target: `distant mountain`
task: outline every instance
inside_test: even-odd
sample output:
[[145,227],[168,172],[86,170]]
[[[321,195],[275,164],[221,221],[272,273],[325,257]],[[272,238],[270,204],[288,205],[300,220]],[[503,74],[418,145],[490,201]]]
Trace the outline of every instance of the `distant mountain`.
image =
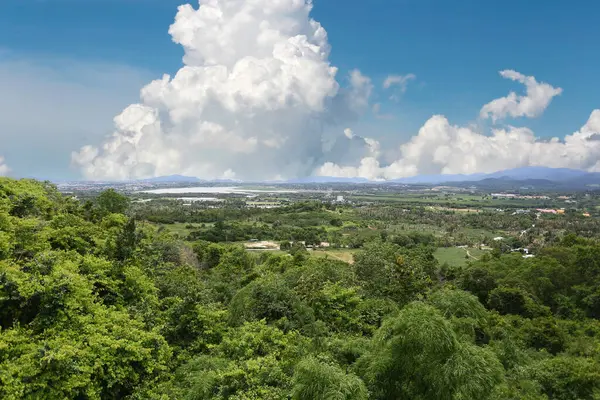
[[452,186],[468,188],[474,186],[481,189],[501,191],[514,190],[518,190],[526,188],[541,189],[568,189],[564,183],[543,179],[529,179],[517,180],[506,176],[498,178],[487,178],[477,181],[470,181],[456,182],[452,183]]
[[[506,187],[521,186],[531,186],[544,187],[557,186],[553,183],[561,182],[565,185],[580,187],[592,184],[600,184],[600,173],[591,173],[581,170],[562,168],[536,167],[521,167],[492,173],[458,174],[444,174],[422,175],[385,181],[380,183],[392,183],[434,185],[450,184],[487,181],[483,185],[488,186],[500,185],[500,180],[505,182],[501,185]],[[317,176],[293,179],[285,181],[285,183],[299,184],[318,183],[366,183],[374,182],[363,178],[342,178]]]
[[479,173],[481,174],[473,174],[469,175],[461,174],[448,174],[426,175],[421,175],[410,177],[397,179],[389,181],[388,182],[402,183],[407,184],[435,184],[455,182],[475,181],[477,180],[484,179],[487,175]]
[[497,182],[498,178],[507,181],[527,181],[536,180],[552,182],[570,182],[577,181],[579,185],[584,184],[588,181],[595,183],[600,182],[600,173],[590,173],[586,171],[580,170],[561,168],[535,167],[522,167],[485,174],[480,173],[474,174],[464,174],[446,175],[442,174],[434,175],[421,175],[412,177],[393,180],[392,182],[411,184],[421,184],[434,185],[464,182],[479,182],[490,179],[492,180],[488,183]]
[[500,171],[486,175],[486,178],[508,178],[516,180],[539,179],[553,181],[565,181],[580,178],[589,174],[587,171],[563,168],[533,167],[521,167],[523,168],[518,168]]
[[[396,183],[416,185],[450,185],[467,187],[473,185],[491,187],[513,187],[524,186],[574,188],[586,188],[592,186],[600,186],[600,173],[564,168],[532,167],[523,167],[504,170],[492,173],[460,174],[444,174],[422,175],[386,181],[373,181],[363,178],[353,178],[314,176],[292,179],[284,181],[266,181],[262,183],[313,184],[336,183],[356,184],[367,183]],[[236,184],[244,182],[239,180],[225,179],[205,180],[194,177],[179,175],[171,175],[132,181],[128,182],[139,182],[159,184],[213,183]],[[92,182],[98,184],[103,182]]]

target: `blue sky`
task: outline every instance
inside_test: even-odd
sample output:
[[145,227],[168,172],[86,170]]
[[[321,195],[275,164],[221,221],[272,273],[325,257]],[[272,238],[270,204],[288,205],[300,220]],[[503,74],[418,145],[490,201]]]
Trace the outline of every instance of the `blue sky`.
[[[598,50],[600,3],[591,1],[569,2],[554,0],[539,1],[423,0],[315,0],[312,16],[326,28],[332,48],[330,62],[341,69],[338,79],[355,67],[372,79],[376,88],[370,102],[381,102],[382,112],[393,115],[394,119],[378,120],[368,113],[352,126],[362,136],[374,136],[383,143],[411,138],[432,114],[443,114],[455,124],[466,124],[476,119],[482,105],[513,90],[521,93],[522,85],[499,77],[498,70],[513,69],[564,90],[555,98],[541,117],[526,120],[526,125],[542,138],[570,134],[580,128],[600,102],[600,54]],[[79,172],[70,167],[70,152],[91,141],[99,143],[103,135],[110,133],[114,116],[136,99],[143,84],[166,73],[175,73],[182,65],[182,50],[167,33],[181,1],[162,0],[4,0],[0,4],[0,82],[13,82],[14,86],[11,99],[0,99],[0,106],[6,104],[12,116],[0,117],[0,152],[16,175],[61,178],[77,177]],[[398,102],[390,101],[380,84],[390,74],[404,75],[410,73],[417,75]],[[62,85],[67,85],[71,94],[60,109]],[[525,126],[522,117],[509,123]],[[95,126],[77,122],[83,116]],[[14,102],[14,92],[23,94]],[[73,108],[73,116],[64,108]]]

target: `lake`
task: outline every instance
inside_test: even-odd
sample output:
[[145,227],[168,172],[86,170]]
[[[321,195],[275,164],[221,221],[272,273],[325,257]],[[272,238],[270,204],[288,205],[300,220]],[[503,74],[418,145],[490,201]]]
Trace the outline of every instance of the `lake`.
[[183,188],[167,188],[141,191],[141,193],[160,194],[188,194],[192,193],[213,194],[241,194],[264,193],[297,193],[297,190],[289,190],[269,188],[259,189],[246,189],[239,187],[185,187]]

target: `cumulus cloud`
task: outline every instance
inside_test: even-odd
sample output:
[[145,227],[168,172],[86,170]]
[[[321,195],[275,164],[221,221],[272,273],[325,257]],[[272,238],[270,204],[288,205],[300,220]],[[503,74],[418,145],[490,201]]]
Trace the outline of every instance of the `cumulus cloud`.
[[393,179],[424,174],[464,174],[493,172],[504,169],[528,166],[564,167],[600,172],[600,109],[593,111],[585,125],[575,133],[565,136],[564,141],[556,137],[546,141],[536,137],[530,129],[521,127],[509,127],[501,129],[493,129],[490,135],[481,134],[472,128],[453,125],[443,116],[437,115],[430,118],[420,129],[417,135],[400,147],[401,158],[387,165],[382,165],[376,155],[363,158],[358,165],[342,165],[330,162],[323,165],[316,171],[317,175],[344,177],[362,177],[370,179]]
[[[337,136],[332,146],[325,149],[324,158],[329,162],[342,165],[350,164],[367,157],[380,157],[380,145],[378,141],[370,138],[363,137],[354,133],[353,129],[347,128],[343,131],[343,135]],[[334,162],[330,160],[337,160]]]
[[4,157],[0,156],[0,176],[6,176],[10,171],[10,169],[5,163]]
[[[243,179],[263,179],[309,175],[324,158],[323,137],[324,126],[350,119],[368,108],[373,86],[370,79],[357,70],[351,71],[342,88],[337,81],[338,70],[328,61],[330,49],[325,29],[309,16],[313,4],[304,0],[212,0],[201,2],[197,9],[189,5],[180,6],[175,21],[169,30],[173,40],[185,48],[184,65],[173,77],[166,75],[142,88],[140,103],[129,106],[114,119],[115,131],[101,146],[87,145],[72,154],[72,160],[87,178],[124,179],[182,173],[206,178],[234,176]],[[327,154],[327,159],[338,159],[335,153]]]
[[526,95],[518,95],[514,92],[510,92],[506,97],[498,98],[483,106],[480,112],[481,118],[491,118],[494,122],[509,116],[514,118],[519,117],[525,117],[534,118],[540,116],[549,105],[553,98],[561,94],[563,89],[557,88],[543,82],[539,82],[532,76],[526,76],[513,70],[502,70],[499,74],[504,78],[519,82],[526,86]]
[[[358,162],[343,164],[329,161],[316,170],[316,175],[343,177],[361,177],[374,180],[385,179],[394,179],[426,174],[458,174],[487,173],[510,168],[529,166],[563,167],[595,171],[600,171],[600,110],[594,110],[585,124],[577,132],[567,135],[563,139],[555,138],[544,140],[535,136],[534,132],[528,128],[510,126],[492,129],[487,135],[475,127],[452,125],[446,117],[439,115],[432,116],[410,140],[400,146],[398,159],[390,163],[383,163],[377,153],[369,154]],[[552,98],[561,93],[562,89],[553,87],[545,83],[538,83],[534,77],[528,77],[511,70],[501,71],[501,76],[524,83],[527,89],[526,96],[518,96],[513,93],[504,98],[494,100],[482,107],[481,117],[490,117],[494,120],[508,116],[516,117],[521,116],[535,117],[541,114],[549,104]]]
[[339,138],[330,153],[331,154],[338,155],[338,159],[344,160],[345,159],[349,162],[353,162],[356,160],[361,160],[360,165],[355,167],[349,166],[341,167],[340,164],[329,161],[325,163],[315,171],[316,175],[332,177],[362,177],[370,179],[378,179],[379,175],[376,171],[380,169],[378,159],[381,154],[379,141],[374,139],[357,135],[350,129],[345,129],[344,136]]
[[[380,102],[370,107],[374,86],[370,78],[355,69],[341,77],[329,60],[330,47],[325,29],[310,17],[312,2],[305,0],[205,0],[196,8],[190,5],[181,6],[169,31],[173,41],[184,48],[183,67],[173,76],[165,75],[142,88],[139,102],[126,107],[114,120],[114,132],[101,143],[91,141],[72,154],[71,161],[89,179],[130,179],[179,173],[205,178],[280,179],[311,175],[392,179],[422,174],[491,172],[507,168],[534,165],[600,170],[600,110],[595,110],[580,130],[562,139],[541,140],[528,128],[507,126],[484,132],[473,126],[457,126],[441,115],[432,116],[408,142],[400,145],[391,162],[382,154],[380,141],[343,128],[359,115],[370,110],[377,118],[384,118]],[[480,116],[495,121],[508,117],[538,117],[563,90],[511,70],[500,71],[501,76],[525,84],[526,92],[523,96],[512,92],[487,104],[481,109]],[[401,94],[415,75],[388,75],[382,88]],[[325,133],[336,131],[335,140],[328,141]]]

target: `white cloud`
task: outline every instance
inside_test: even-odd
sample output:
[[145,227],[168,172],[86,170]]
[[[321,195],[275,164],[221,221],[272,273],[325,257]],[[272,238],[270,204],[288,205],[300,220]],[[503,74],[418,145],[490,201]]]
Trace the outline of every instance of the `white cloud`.
[[16,176],[37,176],[43,178],[64,178],[69,170],[70,154],[73,148],[103,138],[111,129],[111,117],[125,105],[136,99],[140,85],[150,77],[149,72],[121,65],[28,55],[5,51],[0,53],[0,150],[6,156],[10,156],[12,174]]
[[[476,128],[452,125],[445,116],[432,116],[408,142],[400,146],[395,160],[384,163],[379,141],[339,128],[369,109],[374,86],[370,78],[355,69],[340,80],[337,69],[330,64],[327,32],[309,16],[313,3],[303,0],[206,0],[197,9],[189,5],[181,6],[169,31],[174,41],[185,49],[184,65],[173,77],[166,75],[142,88],[139,103],[128,106],[114,120],[114,132],[102,142],[91,139],[71,156],[72,161],[88,179],[123,179],[167,175],[177,173],[205,178],[282,179],[313,174],[333,176],[358,176],[373,179],[390,179],[420,174],[489,172],[518,166],[539,165],[600,170],[600,140],[596,140],[600,123],[600,111],[596,110],[581,130],[563,139],[541,140],[528,128],[507,127],[483,133]],[[481,117],[496,120],[507,117],[538,117],[563,90],[507,69],[500,76],[524,83],[526,95],[513,93],[489,103],[480,110]],[[414,74],[388,76],[382,86],[396,94],[405,90],[407,83],[416,78]],[[377,118],[385,117],[378,102],[370,109]],[[324,133],[335,129],[336,137],[329,143]]]
[[350,72],[350,85],[351,89],[348,96],[350,109],[359,114],[363,112],[368,108],[370,99],[373,89],[372,79],[362,74],[359,70],[355,69]]
[[411,73],[405,75],[390,75],[384,80],[383,85],[383,89],[388,89],[395,85],[400,87],[402,94],[406,91],[407,86],[409,81],[416,79],[416,75]]
[[532,76],[526,76],[513,70],[504,70],[499,73],[505,78],[522,83],[526,86],[526,95],[518,95],[514,92],[510,92],[506,97],[498,98],[483,106],[480,112],[482,118],[491,118],[494,122],[507,116],[514,117],[527,117],[532,118],[540,116],[549,105],[553,98],[561,94],[562,88],[556,88],[546,83],[540,83]]
[[328,61],[330,48],[326,32],[319,23],[309,17],[312,5],[304,0],[214,0],[200,3],[198,10],[189,5],[181,6],[169,31],[174,41],[185,49],[184,65],[174,77],[166,76],[147,85],[141,90],[141,102],[128,107],[115,120],[116,131],[101,146],[87,145],[72,154],[72,160],[87,178],[121,179],[182,173],[206,178],[226,176],[235,176],[242,179],[268,179],[275,176],[292,177],[309,174],[323,159],[323,130],[325,124],[341,122],[367,110],[373,86],[370,79],[356,70],[350,72],[347,88],[341,88],[336,80],[337,70]]
[[393,179],[424,174],[464,174],[493,172],[504,169],[528,166],[564,167],[600,172],[600,109],[593,111],[587,122],[579,131],[567,136],[562,140],[556,138],[546,141],[536,137],[529,128],[508,127],[504,129],[494,129],[489,136],[477,132],[471,128],[451,125],[445,117],[440,115],[431,117],[411,140],[400,146],[401,157],[388,165],[383,166],[375,155],[363,158],[358,166],[354,165],[343,166],[333,163],[326,163],[315,172],[319,176],[362,177],[370,179]]
[[10,168],[6,165],[4,158],[5,157],[0,156],[0,176],[5,176],[10,172]]

